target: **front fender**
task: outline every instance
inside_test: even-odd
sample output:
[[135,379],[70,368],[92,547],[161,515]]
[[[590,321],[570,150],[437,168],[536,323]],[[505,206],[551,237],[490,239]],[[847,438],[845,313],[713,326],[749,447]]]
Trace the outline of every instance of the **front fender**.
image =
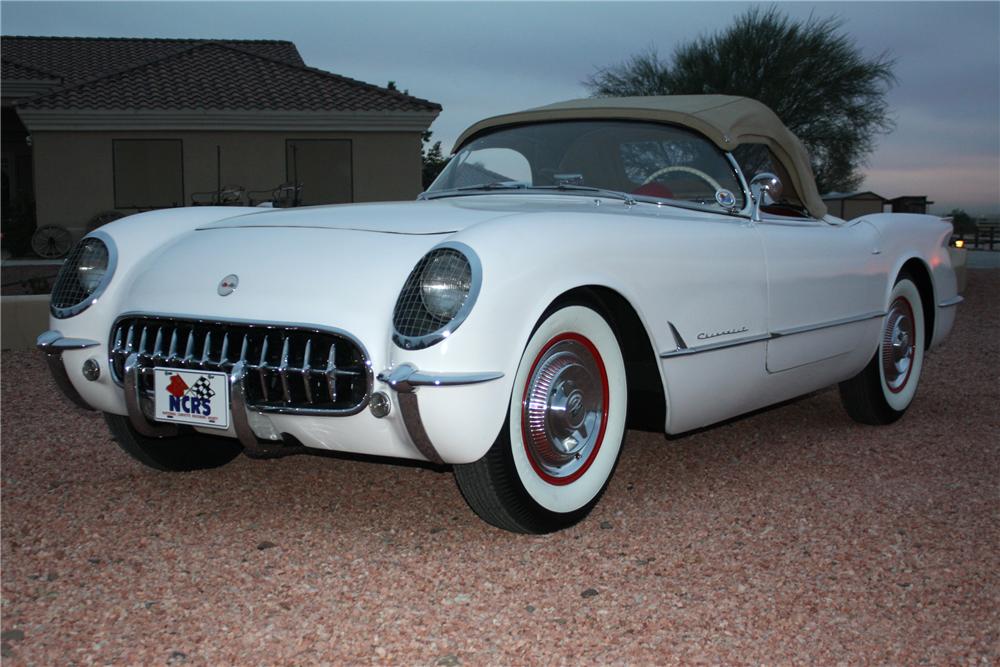
[[[631,263],[642,261],[633,249],[608,247],[578,219],[554,220],[545,220],[545,238],[539,238],[530,218],[506,221],[502,226],[479,226],[450,237],[473,248],[483,264],[483,282],[478,300],[465,322],[446,340],[418,352],[393,348],[392,364],[410,363],[420,369],[441,373],[502,372],[504,377],[487,383],[457,387],[422,387],[417,390],[422,421],[431,441],[444,461],[464,464],[481,458],[493,443],[506,419],[514,381],[525,345],[546,309],[562,294],[583,286],[600,286],[614,290],[635,306],[637,288],[625,276],[643,275],[641,270],[623,271],[619,265],[624,258]],[[534,231],[534,243],[518,243],[511,240],[528,238]],[[635,309],[648,332],[641,308]]]

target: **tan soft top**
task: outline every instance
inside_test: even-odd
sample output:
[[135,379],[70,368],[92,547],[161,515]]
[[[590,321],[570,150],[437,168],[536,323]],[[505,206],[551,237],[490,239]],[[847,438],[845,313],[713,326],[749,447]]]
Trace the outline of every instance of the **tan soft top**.
[[[455,152],[469,139],[485,130],[522,123],[575,119],[617,119],[668,122],[689,127],[703,134],[724,151],[731,151],[740,144],[766,144],[786,169],[795,191],[800,195],[802,202],[814,217],[822,218],[828,211],[817,190],[807,151],[797,137],[788,130],[774,112],[758,101],[744,97],[720,95],[680,95],[676,96],[657,96],[577,99],[486,119],[471,126],[456,140]],[[744,174],[748,179],[754,174]]]

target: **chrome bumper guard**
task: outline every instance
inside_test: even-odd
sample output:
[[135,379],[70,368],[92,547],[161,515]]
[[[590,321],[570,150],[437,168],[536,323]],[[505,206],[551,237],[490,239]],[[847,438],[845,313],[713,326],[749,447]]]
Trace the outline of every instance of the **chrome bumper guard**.
[[[245,382],[248,371],[247,365],[241,361],[234,365],[228,375],[230,390],[230,410],[233,429],[246,452],[251,456],[265,458],[300,451],[302,447],[292,447],[282,444],[280,435],[272,430],[268,435],[270,442],[260,438],[251,424],[266,419],[263,414],[250,408],[246,398]],[[133,428],[142,435],[159,438],[177,435],[179,431],[176,425],[152,421],[149,417],[153,410],[146,410],[149,400],[142,391],[139,380],[141,374],[145,372],[153,372],[153,368],[140,366],[138,353],[131,353],[126,359],[124,367],[124,386],[127,411]]]
[[377,375],[378,380],[387,384],[396,392],[397,399],[407,432],[414,445],[425,458],[433,463],[440,464],[444,462],[434,446],[424,427],[420,413],[416,391],[417,387],[436,387],[457,386],[484,383],[502,378],[504,374],[500,372],[493,372],[441,374],[428,373],[420,371],[412,364],[404,363],[394,368],[385,370]]
[[36,347],[45,354],[48,366],[55,382],[64,395],[80,408],[90,411],[95,410],[82,397],[71,383],[62,358],[63,351],[84,349],[99,346],[100,342],[87,339],[63,337],[59,331],[49,330],[39,335],[36,341]]

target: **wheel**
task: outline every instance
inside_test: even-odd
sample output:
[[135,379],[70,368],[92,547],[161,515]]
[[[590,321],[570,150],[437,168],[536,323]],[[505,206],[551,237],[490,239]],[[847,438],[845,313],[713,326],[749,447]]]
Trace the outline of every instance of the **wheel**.
[[646,185],[651,183],[661,176],[671,173],[678,172],[689,173],[698,177],[705,181],[716,191],[722,189],[721,185],[713,178],[708,174],[701,170],[692,167],[684,166],[668,166],[655,171],[641,184]]
[[507,419],[496,441],[484,457],[473,463],[454,466],[456,481],[466,501],[482,519],[495,526],[515,532],[546,533],[571,526],[585,517],[598,502],[618,461],[624,434],[627,405],[626,371],[617,337],[605,318],[587,306],[573,305],[562,307],[544,316],[525,347],[515,379]]
[[151,468],[162,471],[191,471],[219,467],[231,461],[243,451],[238,441],[203,435],[193,432],[187,435],[164,438],[154,438],[142,435],[136,432],[127,417],[106,413],[104,417],[113,436],[119,447],[135,459]]
[[47,259],[56,259],[65,256],[69,251],[73,244],[72,236],[68,230],[62,227],[51,225],[38,228],[31,237],[31,248],[38,256]]
[[857,375],[839,385],[842,403],[850,416],[856,421],[871,425],[889,424],[902,417],[915,395],[921,372],[925,343],[925,320],[919,291],[910,277],[904,273],[898,279],[892,291],[888,312],[885,317],[877,350],[866,368]]

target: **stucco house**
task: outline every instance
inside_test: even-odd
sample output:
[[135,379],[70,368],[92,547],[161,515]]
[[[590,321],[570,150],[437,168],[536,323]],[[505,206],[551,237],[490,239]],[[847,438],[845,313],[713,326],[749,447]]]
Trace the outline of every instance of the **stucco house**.
[[111,210],[127,213],[157,208],[216,202],[220,197],[256,204],[284,184],[300,184],[294,195],[300,204],[336,203],[414,198],[421,190],[421,136],[442,109],[437,103],[307,66],[293,43],[287,41],[37,37],[0,38],[2,113],[3,207],[10,210],[34,206],[38,226],[57,225],[81,232],[96,214]]

